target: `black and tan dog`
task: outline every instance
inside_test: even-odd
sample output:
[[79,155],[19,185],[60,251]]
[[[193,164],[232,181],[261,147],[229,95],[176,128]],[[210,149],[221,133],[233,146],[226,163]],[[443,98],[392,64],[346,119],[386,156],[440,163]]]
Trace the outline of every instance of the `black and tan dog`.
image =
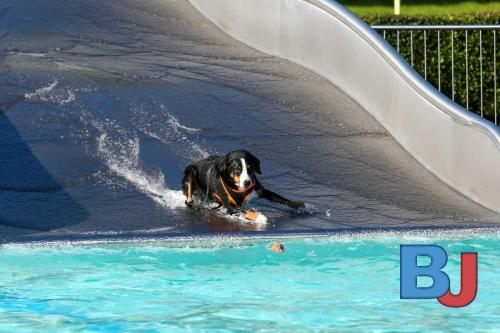
[[233,214],[242,212],[247,219],[262,223],[267,222],[267,218],[259,212],[249,210],[243,211],[243,204],[247,202],[254,192],[259,196],[275,202],[289,206],[296,209],[304,208],[304,203],[299,201],[291,201],[263,187],[257,179],[256,174],[261,174],[260,161],[253,155],[244,149],[231,152],[224,156],[210,156],[193,164],[186,167],[182,183],[183,191],[187,198],[185,202],[187,206],[193,206],[193,196],[198,199],[203,203],[218,203],[219,207],[223,206],[229,214]]

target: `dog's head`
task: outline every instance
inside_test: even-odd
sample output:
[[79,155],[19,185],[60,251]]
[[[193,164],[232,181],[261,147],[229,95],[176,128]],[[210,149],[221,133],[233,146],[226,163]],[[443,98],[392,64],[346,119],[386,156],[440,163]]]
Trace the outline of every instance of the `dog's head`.
[[243,150],[237,150],[229,153],[222,159],[218,165],[219,172],[226,182],[228,182],[240,190],[251,186],[256,173],[261,174],[260,161],[253,155],[247,151]]

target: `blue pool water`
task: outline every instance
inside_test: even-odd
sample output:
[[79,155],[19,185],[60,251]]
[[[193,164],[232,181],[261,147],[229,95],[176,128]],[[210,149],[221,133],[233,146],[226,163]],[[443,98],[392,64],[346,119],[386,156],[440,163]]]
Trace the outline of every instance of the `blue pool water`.
[[[271,240],[250,241],[224,240],[183,244],[164,244],[158,243],[43,247],[5,246],[0,249],[0,332],[65,331],[105,332],[210,331],[283,331],[292,332],[326,330],[349,332],[371,331],[440,332],[500,332],[500,238],[497,234],[446,239],[396,234],[380,236],[339,236],[327,239],[297,239],[285,241],[286,253],[276,253],[269,250]],[[399,244],[439,244],[447,250],[450,258],[446,270],[451,276],[452,292],[459,289],[459,252],[476,250],[479,255],[479,289],[477,298],[469,307],[458,309],[445,308],[435,300],[399,300]]]

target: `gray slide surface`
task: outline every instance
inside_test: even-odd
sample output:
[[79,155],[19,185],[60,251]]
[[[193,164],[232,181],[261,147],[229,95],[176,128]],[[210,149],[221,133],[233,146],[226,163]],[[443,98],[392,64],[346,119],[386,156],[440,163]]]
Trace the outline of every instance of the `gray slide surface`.
[[199,10],[229,34],[259,50],[291,60],[323,76],[360,104],[380,122],[402,146],[424,166],[457,191],[500,214],[499,190],[500,186],[500,174],[497,167],[500,163],[500,129],[454,103],[423,79],[383,38],[360,19],[336,2],[327,0],[258,0],[250,1],[214,0],[190,0]]
[[[409,154],[377,120],[358,103],[326,79],[292,62],[260,52],[232,38],[203,16],[187,1],[158,0],[145,3],[134,1],[48,1],[27,2],[8,0],[0,4],[0,151],[0,237],[4,241],[103,239],[138,237],[151,238],[193,235],[279,234],[316,233],[368,230],[408,230],[416,228],[441,228],[498,227],[498,215],[462,195],[444,183]],[[316,212],[303,215],[258,199],[251,204],[270,218],[269,225],[259,226],[184,208],[180,180],[184,166],[209,154],[220,154],[242,147],[251,151],[262,160],[262,183],[284,195],[314,203]]]

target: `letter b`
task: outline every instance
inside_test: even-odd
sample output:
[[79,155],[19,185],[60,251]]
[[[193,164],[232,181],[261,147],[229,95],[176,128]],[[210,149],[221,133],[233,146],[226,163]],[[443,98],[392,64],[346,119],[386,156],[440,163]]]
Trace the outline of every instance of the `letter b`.
[[[441,270],[447,264],[447,254],[444,249],[436,245],[400,245],[400,299],[429,299],[441,297],[449,290],[450,282],[448,275]],[[431,287],[417,287],[417,276],[425,276],[429,277],[434,281]],[[420,255],[430,257],[431,263],[426,266],[418,266],[417,259]]]

